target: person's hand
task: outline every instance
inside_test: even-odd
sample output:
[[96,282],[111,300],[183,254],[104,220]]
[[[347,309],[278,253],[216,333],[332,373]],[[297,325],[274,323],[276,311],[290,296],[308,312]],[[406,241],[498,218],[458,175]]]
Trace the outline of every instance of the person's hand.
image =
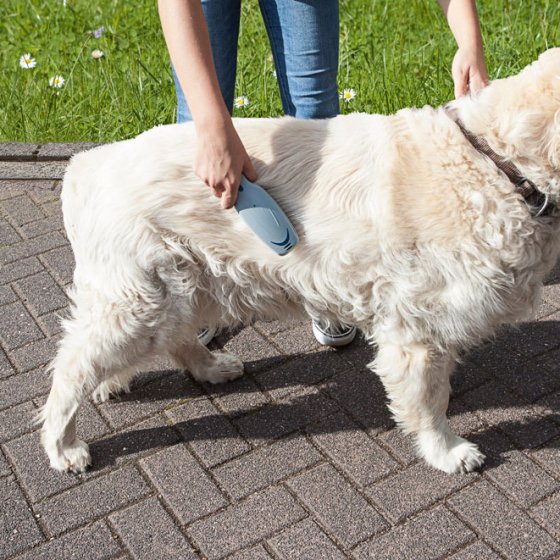
[[231,208],[235,203],[242,173],[251,181],[255,181],[257,177],[255,169],[230,119],[226,118],[214,125],[197,126],[197,145],[194,164],[194,171],[213,191],[214,195],[221,199],[222,207],[226,209]]
[[470,48],[463,47],[458,49],[454,57],[452,65],[452,72],[455,88],[455,97],[458,98],[469,93],[476,94],[489,83],[483,55],[482,49]]

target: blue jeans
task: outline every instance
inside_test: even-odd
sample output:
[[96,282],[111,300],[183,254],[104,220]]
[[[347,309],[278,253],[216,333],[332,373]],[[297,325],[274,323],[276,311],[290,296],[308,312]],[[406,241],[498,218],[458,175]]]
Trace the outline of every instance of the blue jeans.
[[[335,117],[339,111],[337,82],[339,31],[338,0],[258,0],[272,50],[284,112],[289,115],[304,119]],[[221,91],[228,110],[232,112],[236,74],[236,69],[241,0],[202,0],[202,6],[209,31],[214,62]],[[193,120],[184,95],[173,70],[178,102],[178,122]]]

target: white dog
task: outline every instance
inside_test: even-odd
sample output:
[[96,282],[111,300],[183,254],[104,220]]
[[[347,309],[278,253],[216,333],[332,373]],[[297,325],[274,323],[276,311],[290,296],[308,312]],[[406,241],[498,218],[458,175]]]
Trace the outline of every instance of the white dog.
[[[243,375],[243,363],[235,356],[210,352],[196,340],[202,327],[247,324],[257,320],[305,317],[357,325],[378,350],[372,367],[384,383],[395,419],[405,431],[416,434],[418,453],[431,465],[448,473],[470,471],[483,464],[484,457],[475,445],[451,433],[446,417],[452,370],[459,353],[492,334],[500,324],[526,318],[536,304],[544,275],[551,269],[559,254],[560,220],[556,207],[560,194],[560,49],[552,49],[516,76],[494,82],[476,97],[460,99],[446,108],[407,109],[390,116],[354,114],[327,120],[306,121],[289,118],[235,120],[235,125],[259,175],[259,181],[283,207],[298,231],[300,242],[288,256],[278,257],[258,239],[233,210],[225,211],[191,170],[196,139],[192,124],[161,126],[130,140],[104,146],[74,157],[65,176],[62,198],[65,224],[76,258],[72,313],[52,366],[52,390],[41,414],[43,444],[54,469],[82,472],[91,461],[86,443],[76,439],[74,418],[82,396],[93,391],[99,401],[124,388],[143,363],[157,353],[167,353],[198,380],[219,383]],[[525,200],[511,180],[468,140],[469,133],[486,142],[536,185],[542,212],[539,216],[533,197]]]

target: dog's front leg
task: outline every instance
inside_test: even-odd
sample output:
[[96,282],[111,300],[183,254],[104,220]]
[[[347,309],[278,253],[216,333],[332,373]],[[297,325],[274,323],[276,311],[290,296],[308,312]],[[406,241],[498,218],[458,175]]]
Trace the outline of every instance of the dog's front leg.
[[478,449],[476,445],[456,435],[450,430],[446,416],[450,391],[449,379],[456,361],[451,355],[444,355],[423,344],[414,344],[400,345],[388,343],[381,343],[374,364],[375,370],[383,382],[390,400],[390,409],[398,423],[406,433],[415,433],[418,452],[430,465],[448,473],[470,472],[483,464],[484,456]]

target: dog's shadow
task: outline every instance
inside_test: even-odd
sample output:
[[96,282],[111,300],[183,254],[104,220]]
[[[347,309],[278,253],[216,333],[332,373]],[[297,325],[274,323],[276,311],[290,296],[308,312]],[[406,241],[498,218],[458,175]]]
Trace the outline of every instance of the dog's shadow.
[[[356,340],[350,347],[337,351],[324,351],[263,359],[247,363],[248,376],[224,385],[200,386],[190,381],[175,382],[185,374],[174,372],[161,372],[141,377],[133,386],[132,392],[117,399],[117,403],[149,406],[160,401],[172,401],[177,404],[167,408],[168,425],[132,428],[90,443],[94,472],[146,451],[167,446],[182,440],[188,442],[209,441],[220,447],[220,441],[243,437],[249,441],[271,441],[289,433],[305,430],[315,434],[344,432],[359,427],[374,435],[392,428],[393,423],[386,405],[386,396],[380,380],[364,366],[373,358],[374,350],[362,340]],[[556,366],[559,321],[523,323],[517,330],[508,327],[493,341],[469,354],[458,367],[452,381],[453,391],[449,414],[451,424],[462,424],[462,415],[477,417],[470,434],[469,421],[461,435],[479,443],[488,457],[487,468],[501,464],[511,450],[537,447],[558,448],[560,429],[560,367]],[[206,402],[207,395],[218,402],[222,399],[233,399],[237,404],[235,411],[221,412]],[[203,413],[188,412],[199,401],[206,401]],[[262,389],[275,399],[265,402]]]

